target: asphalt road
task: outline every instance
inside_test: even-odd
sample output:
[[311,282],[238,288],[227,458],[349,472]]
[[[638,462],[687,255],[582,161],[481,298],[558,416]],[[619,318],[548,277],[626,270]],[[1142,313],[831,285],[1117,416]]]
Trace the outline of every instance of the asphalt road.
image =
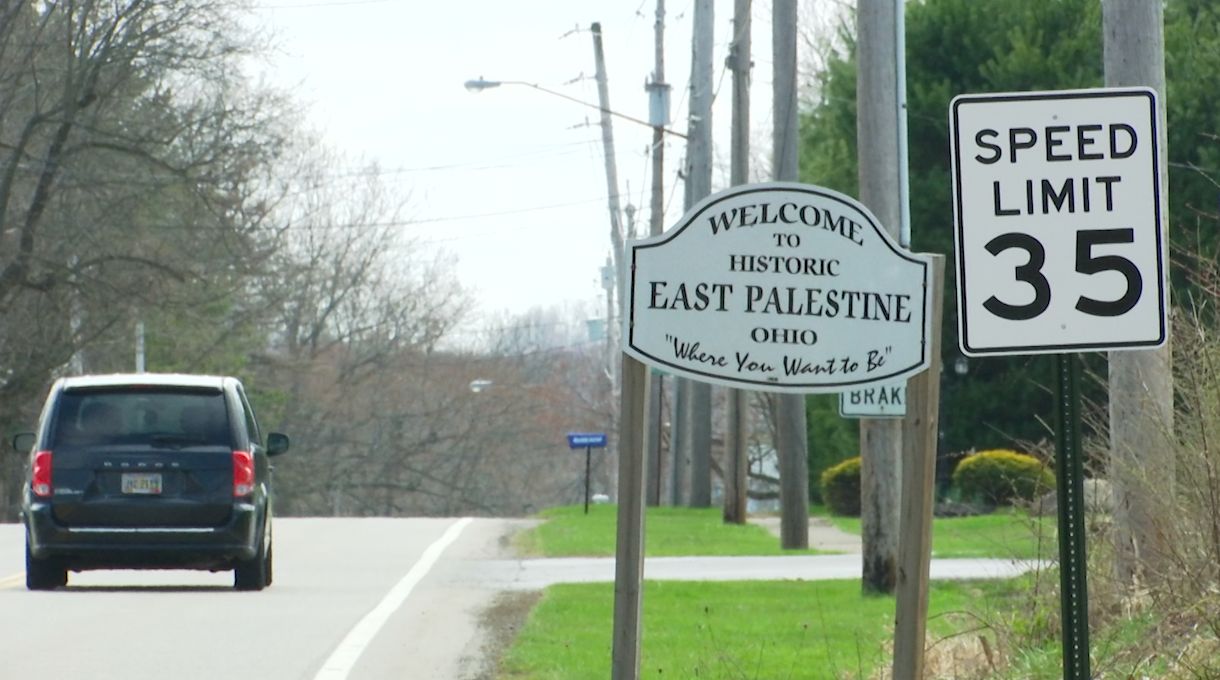
[[[495,592],[466,583],[452,584],[448,573],[469,562],[501,557],[499,538],[514,527],[512,522],[496,520],[408,519],[280,519],[276,520],[274,585],[260,593],[233,592],[231,572],[149,571],[102,571],[70,574],[69,587],[51,592],[27,592],[23,578],[23,534],[20,525],[0,525],[0,678],[166,680],[393,679],[456,679],[476,676],[481,662],[483,638],[476,622]],[[436,562],[429,564],[429,548],[443,547]]]
[[[539,589],[556,582],[613,581],[612,559],[517,560],[508,555],[502,539],[530,522],[510,520],[398,519],[280,519],[276,521],[275,584],[260,593],[233,592],[231,572],[215,574],[184,571],[89,572],[70,575],[69,587],[51,592],[29,592],[24,588],[21,526],[0,524],[0,678],[175,680],[342,680],[465,680],[482,675],[487,639],[478,621],[499,592]],[[714,580],[856,578],[861,572],[859,554],[762,558],[651,558],[644,569],[647,578]],[[932,578],[997,577],[1011,575],[1027,567],[997,560],[934,560]]]

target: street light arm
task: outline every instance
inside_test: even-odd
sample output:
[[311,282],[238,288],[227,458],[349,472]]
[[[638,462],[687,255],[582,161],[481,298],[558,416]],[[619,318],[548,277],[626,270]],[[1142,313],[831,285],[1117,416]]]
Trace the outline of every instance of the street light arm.
[[[518,85],[528,87],[587,107],[592,108],[629,121],[651,128],[657,127],[646,121],[599,106],[576,98],[557,91],[546,88],[534,83],[523,81],[503,81],[485,80],[481,78],[466,81],[465,85],[466,89],[472,92],[478,92],[503,85]],[[686,139],[688,135],[662,126],[660,129],[665,133]]]

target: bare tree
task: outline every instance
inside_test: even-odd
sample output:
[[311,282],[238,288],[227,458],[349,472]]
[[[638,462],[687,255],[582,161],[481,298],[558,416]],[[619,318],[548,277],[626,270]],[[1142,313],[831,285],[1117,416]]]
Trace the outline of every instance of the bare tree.
[[[348,168],[300,128],[287,99],[241,81],[235,59],[262,47],[240,29],[240,0],[66,0],[0,3],[0,314],[0,408],[9,423],[31,425],[39,394],[57,373],[130,369],[134,321],[147,327],[150,369],[241,374],[266,426],[292,433],[295,453],[279,467],[281,512],[356,514],[517,513],[576,499],[581,478],[563,441],[566,428],[597,426],[607,407],[599,350],[583,341],[583,319],[546,312],[515,321],[491,351],[455,351],[446,340],[471,305],[445,256],[429,257],[402,237],[406,200],[386,189],[375,166]],[[0,457],[0,510],[14,511],[20,460]],[[469,385],[482,378],[496,387],[477,393]]]
[[259,233],[261,210],[255,195],[259,169],[277,153],[281,140],[271,122],[278,107],[271,98],[242,91],[223,70],[245,47],[226,3],[132,2],[15,3],[0,30],[6,59],[0,61],[3,128],[0,139],[0,221],[8,247],[0,255],[0,311],[16,310],[38,295],[62,313],[47,319],[67,341],[50,345],[50,363],[89,344],[131,310],[113,303],[118,298],[164,300],[167,287],[188,283],[194,286],[222,271],[231,279],[238,273],[232,265],[256,266],[267,245]]
[[[87,368],[104,370],[130,366],[132,319],[153,313],[182,324],[195,316],[194,348],[199,356],[251,316],[239,296],[276,244],[276,233],[266,225],[267,167],[282,147],[284,102],[273,94],[249,90],[236,75],[235,59],[258,45],[236,20],[237,3],[226,0],[77,0],[3,3],[0,7],[0,311],[7,319],[0,331],[0,409],[16,422],[28,422],[37,395],[55,373]],[[180,352],[171,361],[189,362]],[[214,306],[200,312],[201,301]]]

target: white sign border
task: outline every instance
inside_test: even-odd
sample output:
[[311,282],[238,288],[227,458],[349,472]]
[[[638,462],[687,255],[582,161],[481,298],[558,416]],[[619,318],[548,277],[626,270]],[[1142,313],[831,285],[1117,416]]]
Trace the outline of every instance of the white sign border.
[[[1168,340],[1168,288],[1166,277],[1164,214],[1164,196],[1161,179],[1159,97],[1155,90],[1145,87],[1116,87],[1083,89],[967,94],[956,95],[950,105],[951,178],[953,182],[954,242],[958,311],[957,317],[959,346],[963,354],[974,357],[1072,353],[1111,350],[1146,350],[1163,346]],[[966,344],[969,308],[966,302],[965,265],[961,244],[963,239],[961,160],[962,146],[960,142],[958,108],[962,104],[1071,99],[1101,99],[1130,96],[1147,97],[1152,102],[1150,123],[1156,148],[1152,154],[1154,183],[1153,190],[1156,202],[1155,218],[1159,320],[1158,336],[1155,340],[1019,345],[974,348]]]

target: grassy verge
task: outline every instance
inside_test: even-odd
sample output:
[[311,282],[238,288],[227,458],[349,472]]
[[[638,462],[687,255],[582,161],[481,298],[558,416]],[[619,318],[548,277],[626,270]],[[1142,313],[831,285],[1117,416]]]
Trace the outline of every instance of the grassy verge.
[[[760,527],[751,525],[740,526],[723,524],[719,508],[700,509],[660,507],[647,509],[645,537],[647,556],[709,556],[806,554],[818,551],[787,551],[780,549],[779,540]],[[933,527],[933,557],[1052,558],[1056,553],[1055,518],[1033,518],[1017,511],[1001,511],[990,515],[959,518],[936,518]],[[539,515],[546,523],[517,537],[518,548],[525,554],[552,557],[577,556],[613,556],[615,551],[616,507],[611,505],[590,506],[590,515],[583,515],[583,506],[568,506],[549,509]],[[830,517],[840,530],[860,535],[860,522],[858,518]]]
[[[1057,555],[1056,521],[1054,517],[1031,517],[1023,512],[1012,510],[1001,510],[991,514],[956,518],[936,518],[933,523],[932,536],[933,541],[932,556],[938,558],[980,558],[984,557],[1030,559],[1039,557],[1052,558]],[[841,530],[859,535],[861,531],[861,519],[835,516],[829,519]]]
[[[645,550],[647,556],[708,556],[806,554],[817,551],[785,551],[780,548],[779,541],[764,529],[753,525],[725,525],[719,508],[698,509],[659,507],[647,509],[645,523]],[[590,506],[590,515],[583,515],[583,506],[569,506],[547,509],[538,516],[549,521],[518,536],[517,545],[524,553],[552,557],[575,556],[614,556],[615,550],[617,507],[612,505]]]
[[[791,581],[706,583],[690,582],[645,582],[642,676],[665,678],[785,679],[818,678],[865,678],[888,661],[895,605],[893,597],[862,596],[859,581]],[[498,677],[506,679],[567,680],[608,677],[610,670],[612,584],[559,585],[548,589],[503,661]],[[981,600],[995,601],[1012,595],[1014,586],[1007,582],[938,582],[931,585],[929,632],[936,637],[964,626],[951,615]]]
[[[1169,654],[1157,653],[1162,650],[1148,650],[1143,640],[1158,637],[1157,630],[1162,621],[1157,617],[1145,614],[1090,630],[1090,677],[1106,680],[1129,680],[1133,678],[1202,678],[1215,677],[1202,673],[1170,673],[1168,659],[1181,652],[1187,642],[1183,638],[1178,648]],[[1062,677],[1062,650],[1059,636],[1055,634],[1039,641],[1026,641],[1011,652],[997,677],[1001,680],[1057,680]]]
[[[646,582],[644,600],[643,677],[751,679],[809,677],[810,668],[829,680],[867,678],[888,663],[895,603],[891,597],[861,596],[859,580],[820,582],[799,581],[712,583]],[[928,654],[939,658],[941,677],[1022,679],[1053,677],[1059,668],[1057,635],[1044,636],[1057,620],[1057,606],[1032,608],[1031,594],[1045,591],[1050,585],[1036,586],[1027,578],[1001,582],[936,582],[930,585],[929,637],[940,640]],[[503,657],[499,678],[533,680],[595,678],[608,676],[613,584],[558,585],[547,590],[511,649]],[[760,527],[723,525],[719,509],[650,508],[647,515],[646,552],[652,556],[784,554],[777,539]],[[1034,518],[1009,510],[985,516],[936,519],[933,529],[935,557],[1052,558],[1056,551],[1054,518]],[[541,514],[546,523],[518,537],[519,546],[537,556],[613,555],[617,508],[596,505],[586,517],[581,506],[553,508]],[[835,517],[830,519],[842,531],[860,533],[860,520]]]

